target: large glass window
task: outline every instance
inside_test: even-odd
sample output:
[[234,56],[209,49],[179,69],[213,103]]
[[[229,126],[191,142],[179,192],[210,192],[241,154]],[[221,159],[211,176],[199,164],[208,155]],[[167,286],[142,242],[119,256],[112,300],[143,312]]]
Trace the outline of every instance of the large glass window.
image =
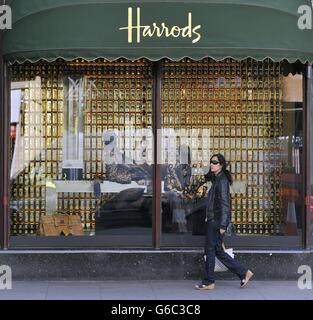
[[[162,114],[162,131],[164,149],[168,151],[164,157],[162,191],[163,225],[163,245],[193,245],[199,243],[198,235],[204,235],[206,198],[210,185],[204,184],[203,175],[209,171],[209,159],[213,154],[222,153],[227,160],[234,179],[234,184],[231,189],[232,227],[228,231],[228,235],[273,236],[292,236],[296,238],[295,243],[300,244],[302,230],[303,204],[303,130],[302,126],[303,108],[301,75],[287,77],[283,75],[282,64],[274,63],[270,60],[259,62],[250,59],[240,62],[229,59],[219,62],[208,58],[198,62],[185,59],[179,63],[166,60],[163,69]],[[258,245],[262,245],[261,239]]]
[[[303,204],[304,159],[303,136],[303,79],[301,74],[287,74],[283,63],[274,63],[268,59],[260,63],[249,58],[241,62],[229,59],[218,62],[211,59],[196,61],[187,58],[177,62],[163,59],[161,110],[162,128],[158,133],[161,144],[157,156],[153,154],[154,84],[153,63],[143,59],[133,62],[121,59],[113,63],[101,59],[91,62],[80,60],[69,62],[60,60],[53,63],[40,62],[12,66],[11,145],[11,236],[15,238],[42,236],[79,234],[104,240],[98,244],[112,246],[152,246],[152,210],[154,201],[161,201],[161,211],[154,214],[161,216],[161,245],[166,246],[202,246],[207,192],[211,186],[203,179],[209,168],[209,158],[216,153],[223,153],[235,181],[231,189],[232,226],[228,231],[229,239],[260,238],[258,244],[267,246],[281,238],[280,245],[301,244],[304,211]],[[153,156],[160,160],[161,181],[155,181],[161,187],[160,200],[153,193]],[[71,216],[71,222],[56,219],[61,214]],[[294,242],[289,242],[281,236],[287,236]],[[72,227],[62,229],[65,222]]]
[[[26,64],[13,67],[11,129],[12,127],[11,206],[11,236],[32,235],[44,236],[80,233],[77,226],[69,230],[57,216],[61,214],[79,217],[83,234],[87,236],[108,236],[105,245],[117,245],[124,236],[126,243],[136,243],[143,246],[152,244],[152,174],[153,148],[152,125],[152,71],[150,62],[142,60],[133,63],[121,60],[113,63],[100,60],[90,63],[82,61],[32,64]],[[69,223],[77,223],[77,219]],[[137,242],[129,240],[136,238]]]

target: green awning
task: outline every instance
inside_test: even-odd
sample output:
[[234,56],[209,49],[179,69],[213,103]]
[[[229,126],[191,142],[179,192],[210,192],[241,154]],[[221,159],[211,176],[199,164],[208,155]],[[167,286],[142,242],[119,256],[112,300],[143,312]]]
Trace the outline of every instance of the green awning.
[[[259,60],[269,57],[275,61],[286,59],[291,62],[298,60],[304,63],[313,61],[313,30],[299,30],[298,25],[298,7],[302,5],[312,6],[310,0],[180,0],[157,1],[150,0],[130,1],[114,0],[12,0],[6,2],[11,6],[13,14],[13,29],[4,32],[3,54],[9,62],[36,61],[40,59],[51,61],[60,58],[71,60],[78,58],[93,60],[100,57],[112,60],[123,57],[133,60],[144,57],[154,61],[166,57],[176,60],[186,57],[197,59],[209,57],[219,60],[230,57],[240,60],[249,57]],[[129,22],[133,28],[128,30]]]

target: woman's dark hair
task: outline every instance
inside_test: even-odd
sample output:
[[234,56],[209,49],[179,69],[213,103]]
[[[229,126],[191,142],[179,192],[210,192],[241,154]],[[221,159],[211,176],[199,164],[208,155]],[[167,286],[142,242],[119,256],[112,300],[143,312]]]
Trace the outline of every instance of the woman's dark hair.
[[[233,182],[233,179],[230,171],[226,169],[227,165],[225,158],[222,154],[215,154],[211,156],[210,161],[215,157],[217,158],[219,162],[222,166],[222,170],[226,176],[231,186]],[[214,173],[211,172],[211,168],[208,173],[205,176],[206,180],[210,181],[214,181],[215,177]]]

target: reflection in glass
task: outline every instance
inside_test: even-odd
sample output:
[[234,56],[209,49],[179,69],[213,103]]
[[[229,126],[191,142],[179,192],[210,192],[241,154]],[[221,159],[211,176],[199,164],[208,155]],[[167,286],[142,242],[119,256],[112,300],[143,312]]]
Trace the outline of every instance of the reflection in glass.
[[[53,64],[39,62],[36,75],[30,73],[31,65],[13,66],[12,94],[15,98],[11,108],[15,115],[12,119],[11,150],[11,186],[11,235],[38,235],[43,217],[53,217],[62,214],[79,217],[85,235],[147,236],[139,241],[142,245],[151,245],[152,189],[152,170],[153,150],[151,129],[152,125],[152,87],[150,64],[144,60],[132,63],[136,76],[127,75],[125,65],[118,62],[112,64],[103,62],[95,68],[89,63],[78,60],[74,62],[61,62]],[[110,71],[115,68],[120,68],[117,76]],[[45,72],[52,64],[55,72]],[[131,145],[126,143],[126,137],[135,143]],[[106,162],[108,153],[114,161]],[[113,139],[109,132],[113,132],[117,135]],[[146,95],[141,94],[145,89]],[[60,234],[67,234],[63,230]]]
[[[201,186],[202,181],[200,171],[205,172],[208,160],[212,154],[220,152],[230,160],[230,168],[235,178],[235,182],[232,188],[232,216],[234,227],[231,232],[238,234],[301,236],[303,205],[300,200],[303,180],[302,155],[303,151],[302,108],[302,75],[297,75],[293,85],[286,86],[286,80],[282,75],[281,65],[270,61],[258,62],[248,59],[240,63],[232,60],[229,69],[211,59],[205,59],[200,65],[195,62],[177,64],[168,60],[165,61],[165,68],[170,67],[175,69],[175,80],[163,74],[162,104],[167,106],[175,103],[176,109],[162,108],[163,130],[175,129],[177,139],[175,147],[177,153],[183,142],[177,138],[183,136],[182,131],[187,128],[209,131],[209,143],[206,147],[200,143],[195,149],[193,140],[201,141],[202,137],[190,134],[185,142],[190,149],[191,159],[190,163],[191,181],[197,180],[197,185]],[[162,228],[164,239],[173,244],[181,243],[190,239],[191,243],[195,243],[191,236],[204,234],[205,205],[202,204],[207,195],[197,196],[185,187],[180,189],[176,186],[166,187],[166,173],[170,164],[172,173],[176,172],[176,180],[180,180],[179,175],[181,164],[177,158],[175,164],[165,160],[162,187]],[[172,100],[169,89],[174,81],[178,87],[188,93],[188,88],[193,87],[191,94],[181,95]],[[178,121],[172,124],[169,120],[179,112]],[[170,236],[182,231],[185,239]],[[188,110],[183,109],[185,105],[198,106]],[[180,222],[186,223],[186,228],[180,229]],[[208,190],[209,185],[203,183],[202,188]],[[188,71],[182,76],[181,69]],[[194,213],[189,212],[190,207],[194,208]],[[291,93],[285,92],[288,87]],[[178,220],[178,216],[185,217]]]

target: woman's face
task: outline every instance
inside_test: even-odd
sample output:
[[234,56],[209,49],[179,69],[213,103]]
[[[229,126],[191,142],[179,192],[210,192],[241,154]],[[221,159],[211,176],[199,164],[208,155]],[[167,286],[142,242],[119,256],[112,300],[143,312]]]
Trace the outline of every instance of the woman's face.
[[214,156],[210,161],[210,165],[211,171],[212,173],[217,174],[222,170],[222,166],[219,161],[217,157]]

